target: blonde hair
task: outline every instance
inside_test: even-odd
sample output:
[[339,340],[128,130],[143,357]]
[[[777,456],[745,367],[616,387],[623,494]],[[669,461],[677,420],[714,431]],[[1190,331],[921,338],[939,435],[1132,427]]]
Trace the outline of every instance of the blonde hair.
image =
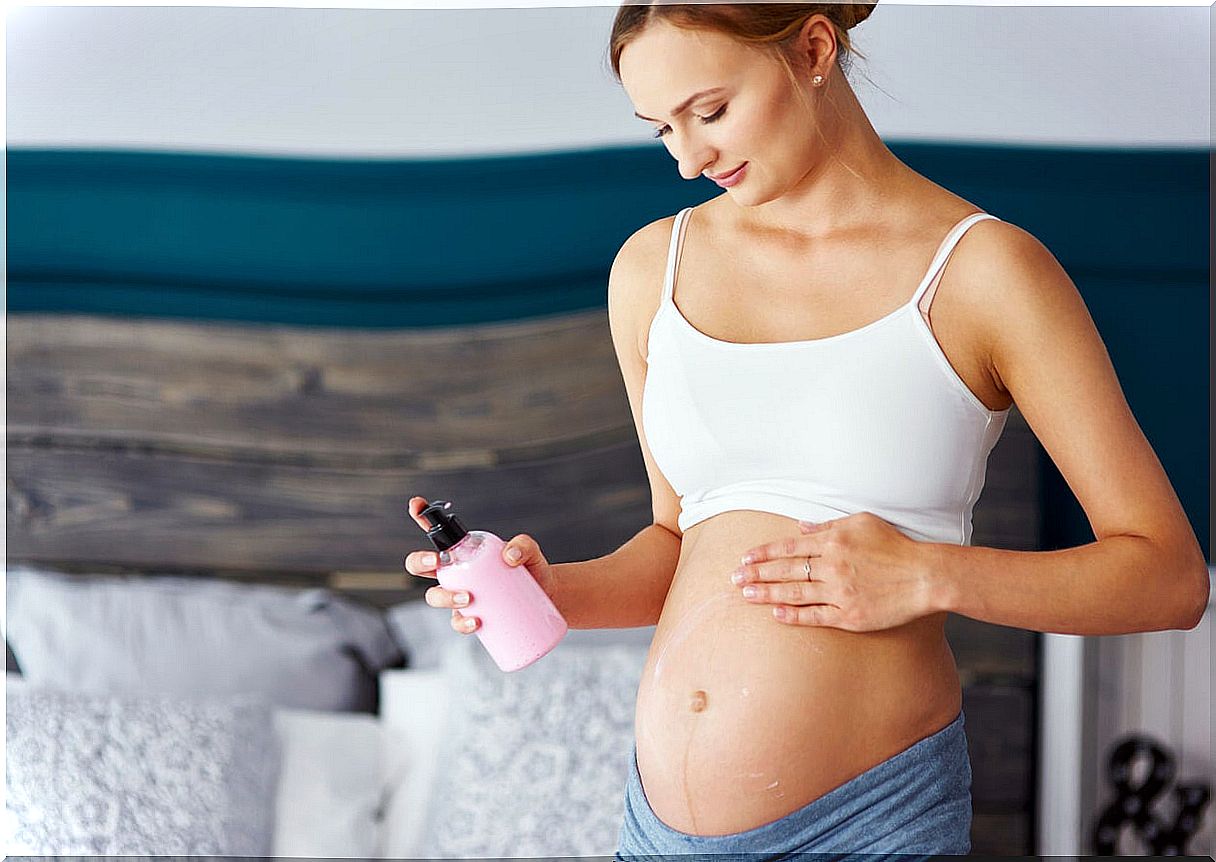
[[853,55],[865,58],[865,54],[853,46],[848,31],[868,18],[878,0],[848,3],[776,3],[670,2],[666,0],[626,0],[617,13],[610,33],[608,56],[613,75],[620,82],[620,57],[624,47],[643,32],[652,22],[661,21],[683,29],[717,31],[747,46],[770,51],[782,63],[792,83],[796,82],[793,69],[796,41],[805,22],[814,15],[821,14],[828,18],[835,30],[838,47],[837,61],[846,77],[852,66]]

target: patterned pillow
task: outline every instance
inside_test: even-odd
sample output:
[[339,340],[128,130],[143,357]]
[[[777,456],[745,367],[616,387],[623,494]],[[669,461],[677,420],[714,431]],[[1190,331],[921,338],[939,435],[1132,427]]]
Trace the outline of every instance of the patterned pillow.
[[204,699],[167,696],[99,695],[22,684],[7,692],[5,841],[8,853],[63,855],[268,855],[272,852],[275,795],[280,759],[271,703],[256,695]]
[[564,643],[529,667],[509,674],[499,670],[476,638],[468,637],[443,652],[442,659],[450,688],[449,727],[427,728],[441,752],[419,857],[435,858],[614,855],[624,812],[624,793],[632,747],[636,694],[648,649],[640,645],[593,646]]

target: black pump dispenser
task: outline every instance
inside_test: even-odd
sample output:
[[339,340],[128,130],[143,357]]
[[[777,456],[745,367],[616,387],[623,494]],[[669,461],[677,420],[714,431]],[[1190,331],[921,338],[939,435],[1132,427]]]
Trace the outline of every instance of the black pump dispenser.
[[437,551],[443,552],[459,542],[467,535],[468,531],[452,510],[450,501],[436,500],[424,508],[420,514],[431,526],[426,531],[426,536],[431,542]]

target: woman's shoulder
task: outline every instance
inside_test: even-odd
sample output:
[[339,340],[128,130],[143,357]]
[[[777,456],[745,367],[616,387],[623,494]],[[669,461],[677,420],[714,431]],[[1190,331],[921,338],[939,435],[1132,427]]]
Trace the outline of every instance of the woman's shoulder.
[[993,289],[999,289],[1000,282],[985,282],[983,275],[991,272],[992,265],[999,261],[1001,266],[1009,267],[1016,257],[1016,249],[1034,238],[1019,226],[1003,219],[999,213],[990,213],[982,207],[925,179],[924,184],[915,195],[911,195],[899,205],[908,226],[908,236],[916,236],[919,244],[929,247],[946,239],[950,231],[971,216],[984,213],[994,217],[974,220],[957,239],[950,253],[949,267],[956,280],[961,279],[968,284],[970,295],[987,303],[994,299],[992,295],[981,297],[976,294],[986,284]]
[[676,216],[672,214],[652,221],[635,230],[625,241],[617,252],[613,267],[631,273],[631,285],[644,290],[644,285],[651,280],[648,276],[656,272],[662,273]]
[[1041,243],[1030,233],[1019,225],[1006,220],[998,213],[989,213],[982,208],[963,201],[961,206],[945,207],[938,211],[934,230],[944,239],[947,231],[972,216],[983,212],[994,217],[974,220],[956,242],[950,256],[950,266],[957,277],[961,276],[973,293],[988,292],[983,296],[975,296],[986,304],[1000,298],[1000,290],[1007,289],[1011,279],[1025,261],[1027,252]]
[[666,263],[677,212],[654,220],[635,230],[620,247],[612,266],[608,294],[610,318],[620,320],[623,327],[632,332],[641,355],[647,355],[648,324],[657,312],[660,304]]
[[[645,256],[652,255],[658,250],[662,250],[665,254],[670,242],[676,221],[683,209],[669,215],[658,218],[638,228],[626,239],[621,248],[621,253]],[[687,207],[694,210],[699,207]]]
[[[685,209],[693,211],[701,210],[705,204],[680,209],[674,213],[654,220],[637,229],[625,240],[617,254],[617,263],[628,267],[630,271],[641,276],[638,280],[644,291],[653,288],[654,302],[657,306],[659,295],[658,290],[675,235],[677,220]],[[658,274],[658,282],[645,276]],[[690,212],[685,218],[691,218],[694,213]],[[644,297],[636,297],[644,301]]]

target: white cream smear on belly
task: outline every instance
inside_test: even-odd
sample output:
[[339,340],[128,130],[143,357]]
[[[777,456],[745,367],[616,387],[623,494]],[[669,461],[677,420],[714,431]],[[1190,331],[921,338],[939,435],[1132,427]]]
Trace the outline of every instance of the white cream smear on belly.
[[[680,644],[704,622],[711,609],[715,609],[724,602],[740,602],[747,605],[735,592],[723,592],[704,599],[685,612],[655,660],[651,691],[662,692],[661,679],[668,652]],[[688,776],[690,753],[694,749],[695,725],[685,736],[685,745],[681,764],[671,764],[668,774],[679,771],[682,776],[681,786],[685,789],[685,800],[689,818],[693,822],[695,834],[696,815],[690,794]],[[778,798],[785,796],[778,775],[770,776],[764,771],[738,773],[735,780],[747,778],[745,785]],[[686,702],[689,714],[698,715],[709,711],[714,704],[709,692],[698,688],[688,696]],[[644,722],[641,731],[647,741],[653,745],[655,738],[648,722]],[[713,656],[697,656],[706,666],[714,667]],[[740,700],[750,697],[750,687],[742,687],[738,696]],[[822,646],[809,641],[808,646],[820,655],[823,651]],[[716,647],[718,640],[714,638],[711,642]],[[773,620],[772,625],[782,625]],[[774,779],[764,784],[768,778]]]

